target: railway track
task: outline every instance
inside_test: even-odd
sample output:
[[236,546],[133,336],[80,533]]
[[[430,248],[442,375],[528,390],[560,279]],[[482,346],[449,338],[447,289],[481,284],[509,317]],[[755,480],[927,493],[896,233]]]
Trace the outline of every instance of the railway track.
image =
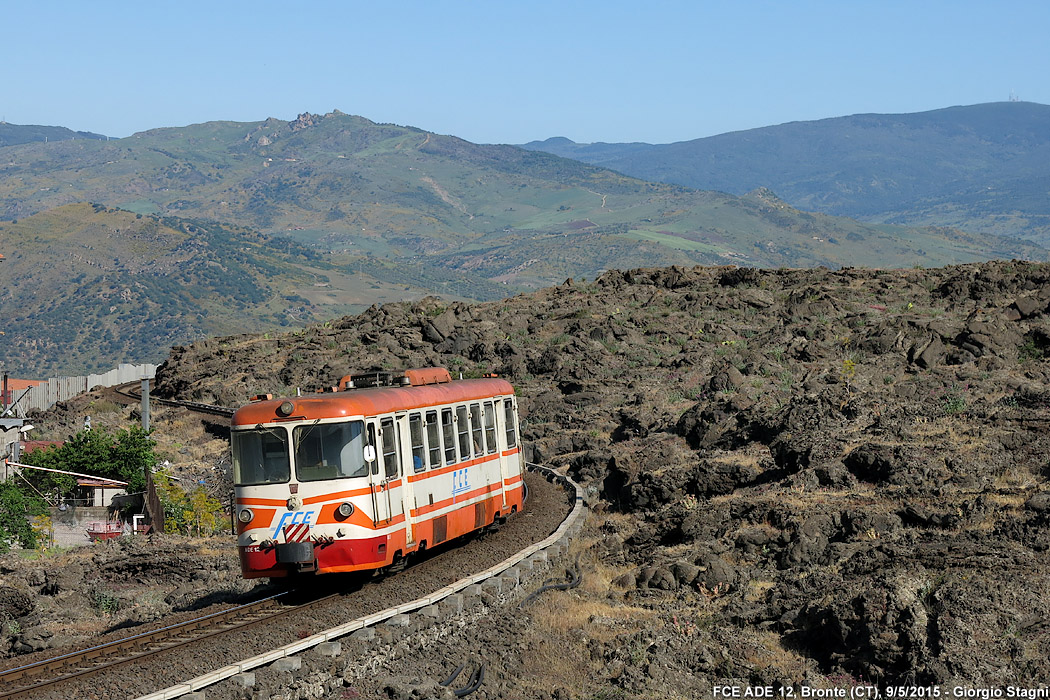
[[430,549],[425,558],[399,573],[369,580],[332,575],[315,583],[327,588],[310,600],[296,600],[287,593],[271,595],[244,605],[86,649],[79,650],[16,668],[0,671],[0,698],[73,698],[100,700],[134,697],[176,684],[243,657],[246,650],[263,651],[294,643],[319,630],[332,628],[358,617],[374,614],[444,587],[469,572],[482,570],[531,545],[556,529],[569,508],[564,490],[530,473],[530,509],[518,514],[496,532],[486,533],[455,546]]
[[[197,412],[228,417],[232,417],[236,409],[194,402],[183,401],[163,398],[150,394],[150,401],[161,405],[186,408]],[[115,386],[111,388],[113,392],[123,397],[131,399],[137,402],[141,401],[141,393],[140,382],[132,382]]]
[[299,603],[290,602],[291,592],[285,591],[245,604],[137,635],[0,672],[0,699],[31,697],[54,686],[90,676],[123,665],[142,661],[154,655],[210,637],[271,622],[292,613],[300,613],[304,610],[338,596],[334,594]]

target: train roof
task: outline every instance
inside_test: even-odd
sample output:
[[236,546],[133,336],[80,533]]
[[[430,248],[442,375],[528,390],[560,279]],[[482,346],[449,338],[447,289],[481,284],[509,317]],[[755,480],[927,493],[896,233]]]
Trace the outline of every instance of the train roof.
[[[231,425],[236,427],[265,423],[337,418],[353,416],[370,416],[492,397],[514,395],[513,386],[502,378],[453,380],[445,383],[414,386],[356,389],[304,396],[263,400],[241,407],[233,416]],[[291,405],[291,410],[285,409],[280,408],[286,403]]]

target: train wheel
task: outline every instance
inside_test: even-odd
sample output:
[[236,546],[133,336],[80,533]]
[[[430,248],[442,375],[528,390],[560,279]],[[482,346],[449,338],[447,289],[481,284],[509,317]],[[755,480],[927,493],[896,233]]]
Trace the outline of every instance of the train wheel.
[[385,567],[380,568],[378,571],[381,576],[385,576],[403,571],[407,565],[407,560],[400,551],[395,553],[391,564]]

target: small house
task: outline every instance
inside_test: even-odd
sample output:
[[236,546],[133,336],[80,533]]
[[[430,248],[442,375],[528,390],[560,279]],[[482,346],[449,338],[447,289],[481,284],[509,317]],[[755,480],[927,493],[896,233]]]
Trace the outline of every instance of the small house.
[[77,477],[77,485],[76,502],[91,507],[111,507],[114,497],[126,495],[126,482],[105,479],[98,477]]

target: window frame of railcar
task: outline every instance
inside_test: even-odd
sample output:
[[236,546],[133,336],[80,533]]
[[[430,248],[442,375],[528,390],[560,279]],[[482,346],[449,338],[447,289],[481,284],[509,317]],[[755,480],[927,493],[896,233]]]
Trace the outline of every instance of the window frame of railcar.
[[[253,429],[232,431],[231,436],[235,486],[256,486],[281,483],[286,483],[291,479],[292,467],[289,451],[289,436],[287,430],[282,427],[258,427]],[[253,437],[257,438],[253,451],[258,453],[257,463],[261,468],[256,470],[264,479],[259,480],[246,481],[242,478],[246,475],[244,465],[252,461],[245,459],[245,451],[250,445],[247,440]],[[270,438],[270,443],[279,443],[280,449],[266,449],[267,443],[266,438]],[[274,478],[270,478],[271,468],[275,466],[281,470],[273,470]]]
[[516,414],[513,399],[508,398],[504,399],[506,431],[507,449],[511,449],[517,447],[517,427]]
[[485,454],[484,432],[481,417],[481,404],[478,402],[470,404],[469,409],[471,425],[471,438],[474,449],[473,453],[474,457],[479,457]]
[[461,460],[469,460],[473,454],[470,443],[471,435],[468,406],[464,404],[456,406],[457,440]]
[[450,465],[458,462],[457,447],[457,440],[454,408],[450,407],[446,407],[441,409],[442,433],[442,438],[444,449],[445,464]]
[[382,458],[384,466],[384,472],[386,480],[396,479],[399,474],[399,465],[400,461],[398,451],[398,438],[395,423],[393,418],[383,418],[380,422],[380,430],[382,445]]
[[376,423],[374,418],[366,421],[366,440],[365,444],[366,448],[371,446],[374,459],[370,462],[365,462],[370,464],[371,468],[370,472],[373,477],[379,474],[379,467],[380,461],[378,451],[379,442],[376,433]]
[[423,422],[423,417],[421,412],[414,412],[409,414],[408,419],[409,434],[412,459],[412,465],[413,473],[419,473],[426,470],[426,462],[427,452],[424,439]]
[[493,454],[498,450],[496,427],[496,416],[494,402],[490,400],[483,403],[482,408],[483,429],[485,437],[486,450],[488,454]]
[[437,410],[428,410],[424,415],[424,420],[425,436],[427,444],[427,455],[429,468],[434,469],[439,468],[443,466],[442,457],[442,449],[439,419],[439,414]]
[[[302,482],[308,482],[347,478],[367,478],[369,471],[368,463],[364,459],[365,430],[363,420],[350,421],[342,420],[322,423],[318,422],[295,426],[292,431],[292,448],[296,478]],[[320,465],[306,467],[305,451],[307,447],[318,450],[322,461]],[[334,467],[335,473],[330,475],[320,470],[320,467]],[[339,445],[333,462],[331,452],[333,445]],[[342,472],[345,466],[354,467],[354,471],[348,474]],[[350,440],[342,440],[346,431],[350,432]],[[307,440],[317,443],[309,446]],[[352,434],[355,426],[357,430],[356,435]]]

